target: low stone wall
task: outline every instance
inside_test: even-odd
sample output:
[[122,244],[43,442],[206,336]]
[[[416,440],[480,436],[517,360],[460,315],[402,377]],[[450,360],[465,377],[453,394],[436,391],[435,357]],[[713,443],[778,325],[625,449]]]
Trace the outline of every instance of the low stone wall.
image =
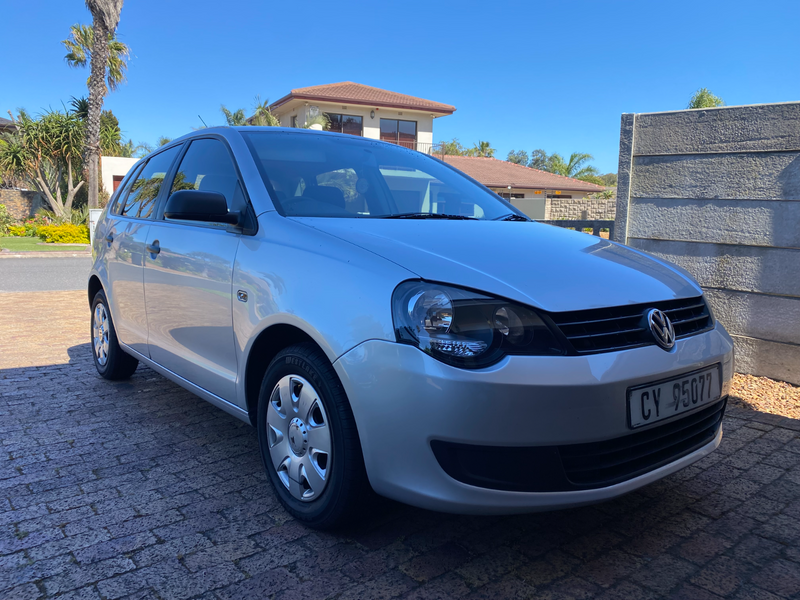
[[545,220],[556,220],[560,219],[575,220],[614,220],[616,213],[616,198],[604,199],[576,198],[570,199],[548,198],[545,210]]
[[0,204],[5,205],[10,215],[17,220],[21,220],[34,215],[39,208],[46,206],[44,200],[39,192],[4,189],[0,191]]

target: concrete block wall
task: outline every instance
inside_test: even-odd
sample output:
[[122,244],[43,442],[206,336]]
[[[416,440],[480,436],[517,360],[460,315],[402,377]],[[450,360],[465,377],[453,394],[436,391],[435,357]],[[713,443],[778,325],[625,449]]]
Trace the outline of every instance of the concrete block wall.
[[800,103],[784,103],[622,116],[615,239],[680,265],[694,276],[703,288],[718,320],[724,324],[735,340],[737,370],[800,384]]
[[21,220],[34,215],[39,208],[46,206],[46,202],[38,192],[34,191],[25,191],[9,189],[0,189],[0,204],[4,204],[12,217],[18,220]]
[[[548,198],[545,208],[545,220],[555,220],[560,219],[579,220],[584,218],[590,220],[614,220],[616,212],[616,199],[602,199],[580,198],[567,199],[553,198]],[[585,210],[586,217],[582,216]]]

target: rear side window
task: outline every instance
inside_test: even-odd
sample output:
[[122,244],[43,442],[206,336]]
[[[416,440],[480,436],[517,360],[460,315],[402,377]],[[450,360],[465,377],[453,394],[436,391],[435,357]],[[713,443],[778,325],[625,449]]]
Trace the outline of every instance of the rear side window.
[[180,146],[176,146],[154,156],[147,162],[134,181],[121,213],[123,216],[143,218],[148,218],[152,214],[161,185],[172,163],[180,150]]
[[238,175],[232,160],[224,144],[217,139],[200,139],[192,142],[182,160],[173,181],[170,193],[182,190],[196,190],[217,192],[225,196],[230,211],[244,210],[244,198],[239,181]]

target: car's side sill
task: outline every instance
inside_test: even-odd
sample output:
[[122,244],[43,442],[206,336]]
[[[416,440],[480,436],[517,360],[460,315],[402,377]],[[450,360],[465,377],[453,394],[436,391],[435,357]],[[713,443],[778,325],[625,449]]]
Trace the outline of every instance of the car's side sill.
[[244,410],[230,402],[196,385],[184,378],[169,370],[122,343],[123,342],[119,342],[123,350],[160,374],[215,406],[251,425],[249,414]]

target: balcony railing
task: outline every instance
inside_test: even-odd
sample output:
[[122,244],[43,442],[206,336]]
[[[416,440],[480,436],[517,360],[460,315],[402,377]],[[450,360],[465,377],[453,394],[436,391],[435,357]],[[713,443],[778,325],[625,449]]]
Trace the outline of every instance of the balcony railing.
[[439,145],[425,142],[411,141],[399,140],[401,141],[387,140],[381,140],[384,141],[426,154],[433,154],[435,149]]

